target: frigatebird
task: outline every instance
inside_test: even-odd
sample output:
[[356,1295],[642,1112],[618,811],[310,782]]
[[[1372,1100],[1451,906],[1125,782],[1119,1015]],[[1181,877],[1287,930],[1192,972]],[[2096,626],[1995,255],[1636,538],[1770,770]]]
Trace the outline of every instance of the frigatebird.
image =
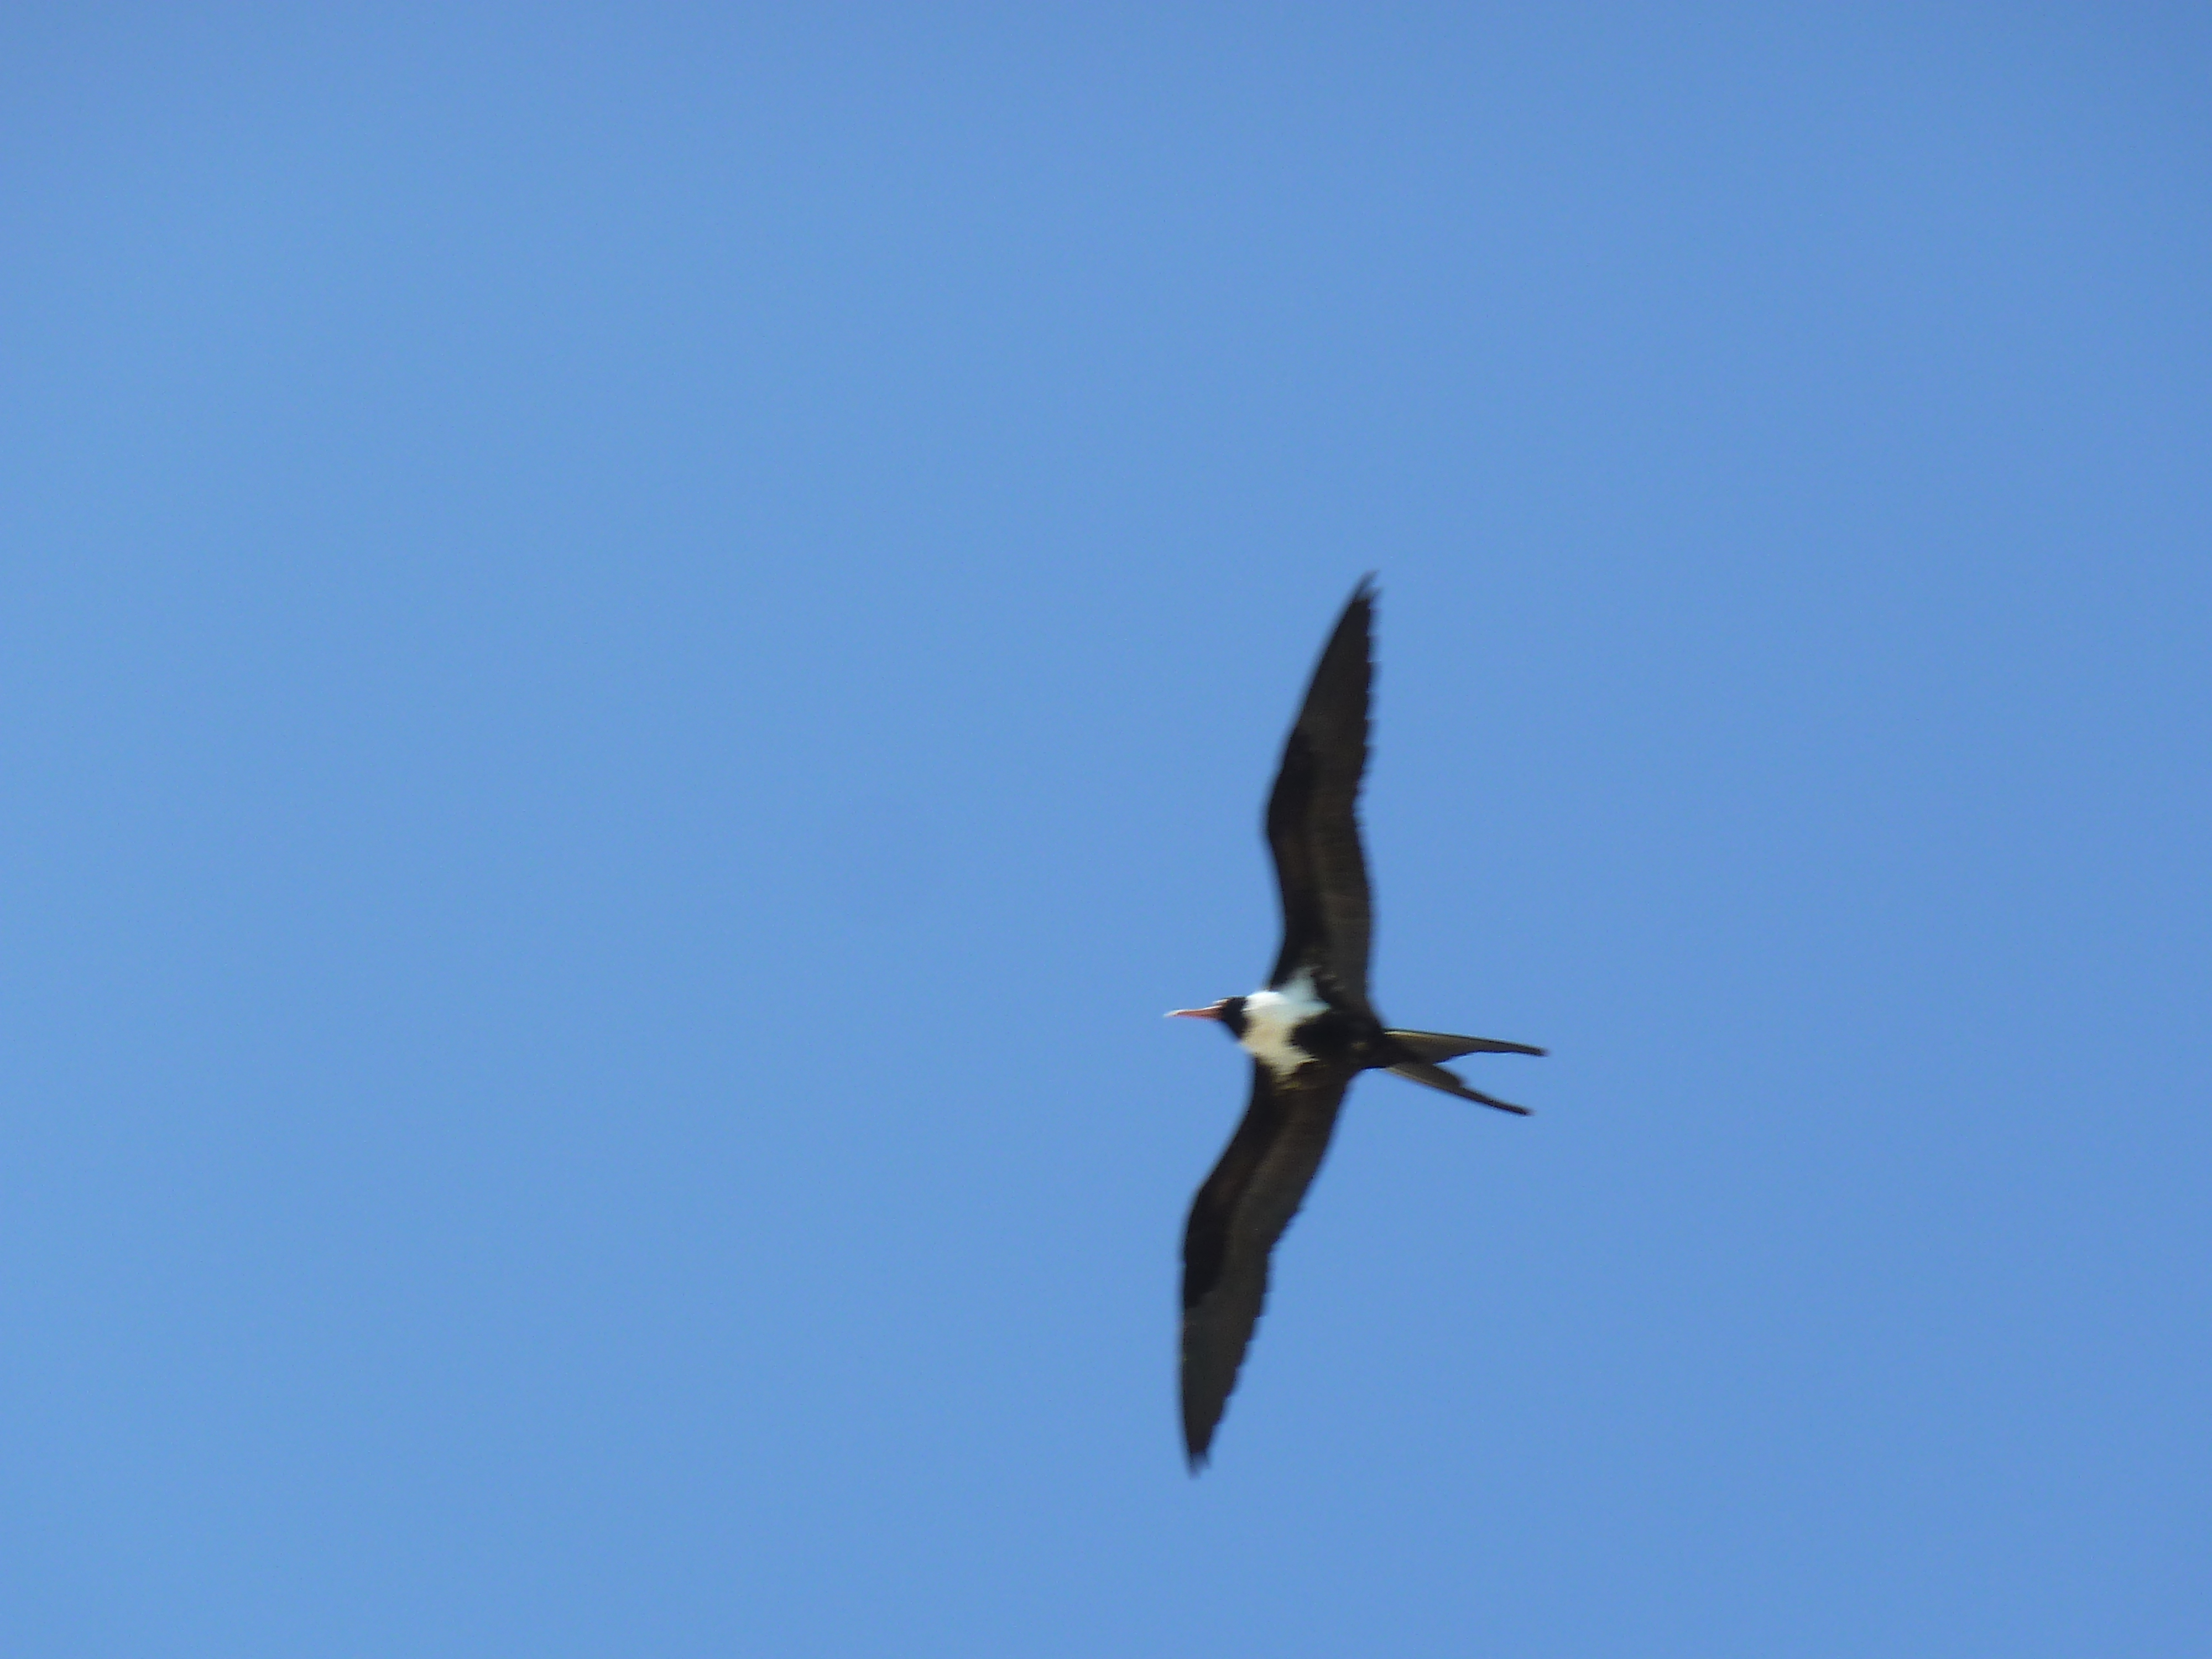
[[1283,919],[1282,944],[1265,989],[1170,1015],[1219,1021],[1253,1058],[1249,1104],[1222,1157],[1194,1199],[1183,1243],[1181,1399],[1187,1459],[1194,1474],[1203,1467],[1266,1297],[1271,1253],[1302,1203],[1326,1153],[1347,1087],[1361,1070],[1381,1069],[1472,1102],[1525,1116],[1529,1109],[1477,1091],[1437,1062],[1474,1052],[1543,1055],[1545,1049],[1504,1041],[1384,1027],[1370,1004],[1367,987],[1371,913],[1357,805],[1367,757],[1374,588],[1371,576],[1356,587],[1322,654],[1286,743],[1266,811],[1265,831],[1278,876]]

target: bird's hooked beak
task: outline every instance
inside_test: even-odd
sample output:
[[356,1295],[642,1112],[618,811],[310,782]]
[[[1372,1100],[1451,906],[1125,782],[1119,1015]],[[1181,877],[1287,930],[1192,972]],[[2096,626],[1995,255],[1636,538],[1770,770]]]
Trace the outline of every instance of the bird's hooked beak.
[[1164,1017],[1174,1018],[1188,1018],[1218,1020],[1228,1000],[1224,999],[1204,1008],[1172,1010]]

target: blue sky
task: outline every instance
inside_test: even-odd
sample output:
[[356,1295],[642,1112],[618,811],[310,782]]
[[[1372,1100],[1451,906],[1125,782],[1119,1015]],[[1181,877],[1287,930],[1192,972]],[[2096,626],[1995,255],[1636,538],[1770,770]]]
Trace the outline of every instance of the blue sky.
[[[39,1656],[913,1655],[2172,1656],[2204,1628],[2208,1504],[2207,599],[2212,597],[2212,28],[2179,6],[18,6],[0,24],[0,938],[1,1638]],[[1251,988],[1275,945],[1257,815],[1283,730],[1334,610],[1366,569],[1382,585],[1370,823],[1381,1006],[1396,1022],[1547,1043],[1551,1058],[1468,1062],[1526,1122],[1370,1078],[1279,1261],[1275,1297],[1206,1477],[1182,1472],[1172,1401],[1176,1252],[1182,1212],[1243,1103],[1234,1048],[1160,1012]]]

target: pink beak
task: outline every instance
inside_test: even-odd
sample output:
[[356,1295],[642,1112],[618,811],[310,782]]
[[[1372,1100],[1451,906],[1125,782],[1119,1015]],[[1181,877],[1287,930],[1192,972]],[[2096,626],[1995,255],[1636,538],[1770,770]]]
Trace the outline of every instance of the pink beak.
[[1166,1017],[1174,1018],[1189,1018],[1208,1019],[1218,1019],[1223,1004],[1218,1003],[1205,1008],[1171,1010]]

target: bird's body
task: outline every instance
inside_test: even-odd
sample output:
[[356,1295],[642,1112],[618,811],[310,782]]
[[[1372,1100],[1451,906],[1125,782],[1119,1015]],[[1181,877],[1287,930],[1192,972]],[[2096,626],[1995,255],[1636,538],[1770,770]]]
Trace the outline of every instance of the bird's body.
[[1255,1060],[1267,1066],[1279,1079],[1289,1077],[1317,1056],[1308,1048],[1300,1046],[1297,1033],[1310,1022],[1328,1012],[1328,1005],[1317,998],[1310,975],[1300,974],[1282,989],[1267,988],[1243,999],[1241,1029],[1235,1030],[1238,1041]]
[[1194,1471],[1203,1464],[1265,1298],[1271,1251],[1300,1206],[1326,1152],[1346,1091],[1360,1070],[1382,1068],[1451,1094],[1520,1115],[1527,1110],[1477,1092],[1436,1062],[1471,1052],[1543,1053],[1524,1044],[1385,1028],[1370,1006],[1366,987],[1371,915],[1356,809],[1367,752],[1373,588],[1364,580],[1354,592],[1325,648],[1286,745],[1267,811],[1266,830],[1280,887],[1285,938],[1266,988],[1180,1015],[1219,1020],[1254,1058],[1250,1103],[1228,1147],[1194,1199],[1185,1234],[1182,1363],[1182,1411],[1187,1455]]

